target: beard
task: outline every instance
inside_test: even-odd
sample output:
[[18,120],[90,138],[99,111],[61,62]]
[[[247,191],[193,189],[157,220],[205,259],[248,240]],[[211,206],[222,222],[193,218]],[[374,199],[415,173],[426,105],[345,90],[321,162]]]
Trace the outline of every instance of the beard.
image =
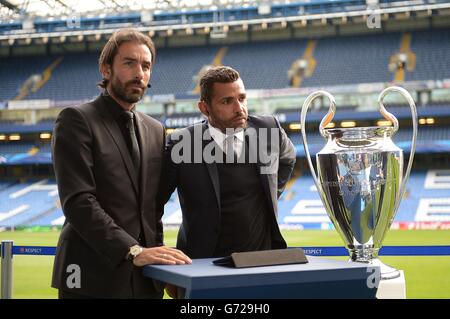
[[220,129],[222,132],[226,132],[227,129],[230,129],[234,131],[234,133],[238,132],[247,128],[247,124],[248,115],[247,113],[243,113],[237,116],[236,116],[230,120],[225,120],[221,119],[210,113],[210,115],[208,119],[212,125],[213,126]]
[[[133,104],[141,100],[146,92],[147,88],[141,81],[137,80],[132,80],[125,83],[121,82],[117,77],[112,76],[111,85],[111,89],[113,94],[119,99],[128,103]],[[142,88],[139,90],[131,85],[138,85]]]

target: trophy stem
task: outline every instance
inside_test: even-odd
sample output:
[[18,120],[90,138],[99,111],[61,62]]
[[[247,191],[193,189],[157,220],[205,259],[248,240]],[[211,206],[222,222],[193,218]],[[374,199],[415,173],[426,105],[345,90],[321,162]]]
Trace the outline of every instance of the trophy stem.
[[380,268],[380,272],[381,280],[385,280],[394,279],[400,277],[400,272],[396,269],[390,266],[383,263],[378,257],[378,253],[379,249],[373,248],[369,248],[365,247],[363,248],[355,248],[349,249],[350,254],[350,258],[349,262],[357,262],[369,264],[374,266],[378,266]]
[[378,251],[379,249],[373,247],[373,245],[369,245],[365,246],[361,245],[349,245],[350,261],[364,263],[369,263],[374,259],[378,257]]

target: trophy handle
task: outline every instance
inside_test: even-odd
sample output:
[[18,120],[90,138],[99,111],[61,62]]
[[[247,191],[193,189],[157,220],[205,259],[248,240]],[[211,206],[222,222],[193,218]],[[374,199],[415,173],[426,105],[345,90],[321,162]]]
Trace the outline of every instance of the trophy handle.
[[396,203],[395,208],[396,212],[406,189],[406,184],[409,178],[410,173],[416,148],[417,131],[418,129],[417,111],[416,106],[414,100],[407,90],[397,86],[392,86],[383,90],[380,94],[378,98],[378,103],[380,107],[380,112],[385,118],[393,123],[394,127],[394,132],[398,131],[398,122],[397,118],[386,110],[383,101],[384,97],[390,92],[392,91],[400,93],[407,101],[409,105],[411,110],[413,129],[413,134],[412,139],[411,150],[408,165],[405,173],[405,177],[402,182],[400,189],[400,195],[398,203]]
[[301,129],[304,146],[305,151],[307,159],[314,181],[319,192],[320,195],[321,193],[319,186],[320,185],[310,157],[309,147],[308,147],[305,128],[307,111],[314,99],[321,96],[326,96],[330,101],[330,106],[328,112],[322,120],[319,127],[320,134],[325,138],[328,138],[328,133],[324,129],[332,120],[335,114],[336,110],[336,105],[335,98],[330,93],[320,90],[322,91],[317,91],[310,94],[305,101],[302,107],[301,114]]

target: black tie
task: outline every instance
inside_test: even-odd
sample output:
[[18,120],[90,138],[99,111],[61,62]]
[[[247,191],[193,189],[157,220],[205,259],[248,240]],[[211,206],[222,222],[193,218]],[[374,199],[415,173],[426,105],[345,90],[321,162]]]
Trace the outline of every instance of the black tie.
[[136,134],[134,122],[134,115],[135,114],[130,111],[126,111],[126,126],[128,129],[130,135],[131,145],[131,154],[132,160],[136,170],[137,174],[139,174],[140,168],[140,154],[139,147]]

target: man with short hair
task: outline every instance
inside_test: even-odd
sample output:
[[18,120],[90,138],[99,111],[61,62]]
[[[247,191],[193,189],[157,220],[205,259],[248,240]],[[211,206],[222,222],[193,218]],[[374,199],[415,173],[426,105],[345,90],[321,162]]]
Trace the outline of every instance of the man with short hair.
[[103,49],[99,61],[99,69],[104,79],[98,85],[104,89],[103,93],[93,101],[80,106],[64,108],[56,120],[52,143],[53,161],[62,208],[66,219],[59,239],[54,266],[52,286],[59,289],[59,298],[162,298],[163,292],[161,284],[143,276],[141,266],[148,264],[183,264],[192,262],[183,252],[163,245],[163,232],[161,220],[163,204],[158,195],[165,138],[164,128],[158,121],[136,110],[135,104],[143,97],[149,84],[151,72],[155,59],[155,46],[149,37],[133,29],[122,29],[113,34]]
[[[208,120],[173,133],[168,140],[165,158],[167,165],[167,189],[165,200],[169,198],[172,192],[177,188],[183,216],[181,227],[178,234],[177,247],[192,258],[221,257],[236,252],[287,248],[277,223],[277,201],[292,173],[295,163],[296,155],[294,146],[274,116],[248,116],[247,97],[244,84],[238,72],[230,67],[222,66],[209,69],[200,80],[201,95],[198,107]],[[268,152],[266,157],[271,159],[270,163],[261,156],[261,151]]]

